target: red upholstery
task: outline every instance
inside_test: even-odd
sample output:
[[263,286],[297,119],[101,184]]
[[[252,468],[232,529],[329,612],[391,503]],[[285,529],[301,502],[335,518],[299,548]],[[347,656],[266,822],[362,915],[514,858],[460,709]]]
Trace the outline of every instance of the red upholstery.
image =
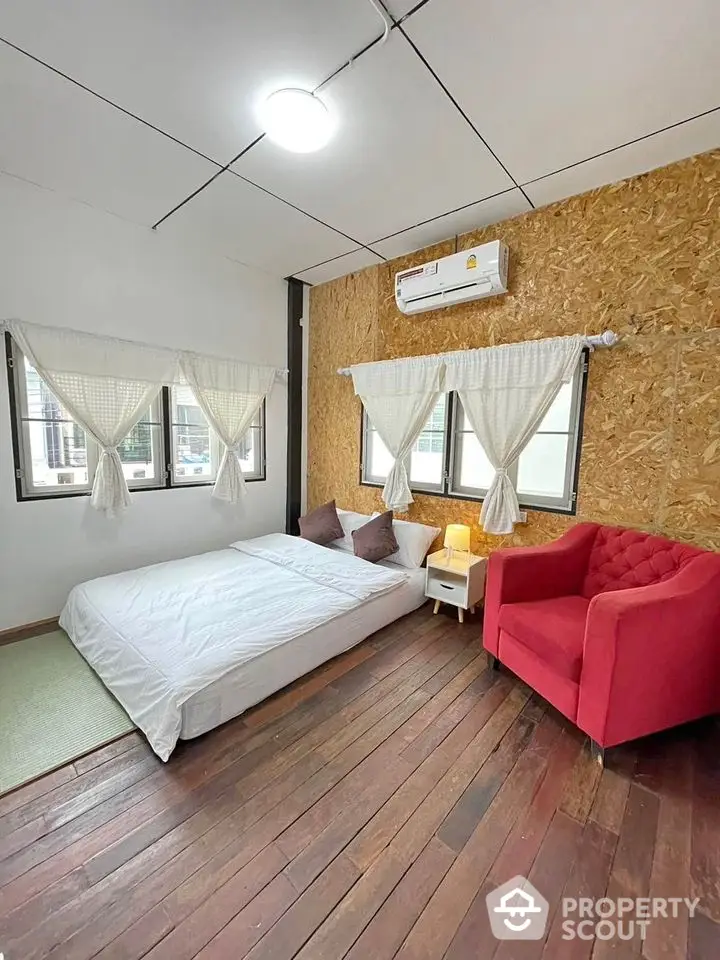
[[500,613],[500,627],[524,646],[531,650],[558,674],[578,683],[582,666],[585,629],[589,600],[579,596],[568,596],[554,599],[506,604],[502,606]]
[[601,592],[643,586],[664,581],[673,576],[689,561],[704,551],[663,538],[624,528],[600,526],[597,530],[590,554],[582,591],[583,596],[590,598]]
[[488,559],[483,645],[602,746],[609,746],[720,711],[720,555],[635,531],[580,523],[556,542],[542,547],[499,550]]

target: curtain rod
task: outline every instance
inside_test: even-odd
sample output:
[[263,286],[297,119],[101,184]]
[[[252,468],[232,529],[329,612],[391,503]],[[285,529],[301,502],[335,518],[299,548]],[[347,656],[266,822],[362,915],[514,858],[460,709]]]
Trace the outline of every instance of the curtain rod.
[[[611,347],[615,345],[619,342],[619,336],[612,331],[606,331],[597,335],[589,335],[585,337],[585,345],[592,351],[598,347]],[[339,375],[348,376],[352,374],[351,368],[340,368],[336,371]]]
[[62,326],[58,327],[47,324],[39,324],[29,321],[21,321],[17,318],[0,318],[0,332],[9,331],[9,323],[16,321],[32,327],[41,327],[94,338],[107,342],[113,341],[138,347],[143,347],[154,350],[166,351],[171,354],[192,353],[206,359],[235,362],[251,366],[275,368],[275,381],[280,382],[288,382],[289,368],[278,368],[274,364],[260,363],[255,363],[234,357],[223,357],[211,354],[201,354],[196,351],[168,347],[163,345],[152,344],[142,341],[135,341],[103,334],[98,334],[87,331]]

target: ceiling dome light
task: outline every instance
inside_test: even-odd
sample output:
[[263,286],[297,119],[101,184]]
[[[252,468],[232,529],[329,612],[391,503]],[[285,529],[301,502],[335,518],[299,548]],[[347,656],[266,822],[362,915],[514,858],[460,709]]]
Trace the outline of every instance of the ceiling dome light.
[[332,117],[324,103],[309,91],[293,88],[286,88],[271,94],[262,105],[260,113],[266,135],[274,142],[288,150],[300,153],[309,153],[320,149],[325,146],[333,135],[335,125]]

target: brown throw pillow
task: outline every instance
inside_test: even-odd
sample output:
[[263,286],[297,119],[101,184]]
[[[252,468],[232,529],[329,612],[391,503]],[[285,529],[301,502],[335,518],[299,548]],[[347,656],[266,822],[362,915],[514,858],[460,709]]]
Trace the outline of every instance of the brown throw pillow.
[[355,555],[371,562],[376,562],[385,558],[397,551],[398,545],[392,528],[393,515],[392,511],[387,511],[352,532]]
[[335,499],[315,509],[305,516],[299,519],[300,536],[319,545],[325,545],[334,540],[344,537],[344,531],[339,520],[336,508]]

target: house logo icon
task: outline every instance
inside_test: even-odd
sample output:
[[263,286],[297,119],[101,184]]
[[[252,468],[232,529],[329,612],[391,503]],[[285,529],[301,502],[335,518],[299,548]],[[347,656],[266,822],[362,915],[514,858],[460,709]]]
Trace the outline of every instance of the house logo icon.
[[500,940],[539,940],[544,936],[549,910],[549,904],[527,879],[518,875],[513,878],[487,895],[486,902],[493,935]]

